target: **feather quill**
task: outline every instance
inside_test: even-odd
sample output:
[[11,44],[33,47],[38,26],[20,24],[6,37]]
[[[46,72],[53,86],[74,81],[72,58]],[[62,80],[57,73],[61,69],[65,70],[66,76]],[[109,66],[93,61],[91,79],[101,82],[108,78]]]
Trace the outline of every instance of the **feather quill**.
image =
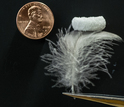
[[113,46],[113,40],[118,41],[122,41],[122,40],[118,35],[111,33],[103,31],[99,32],[87,32],[79,31],[73,30],[75,31],[70,31],[68,30],[65,35],[62,30],[60,30],[57,36],[58,38],[58,40],[56,44],[49,40],[48,39],[49,45],[49,49],[50,47],[51,54],[46,54],[41,56],[41,59],[46,62],[50,64],[44,68],[49,72],[47,73],[49,73],[57,77],[57,80],[55,86],[60,86],[70,88],[72,93],[79,93],[82,88],[83,87],[81,86],[89,88],[87,86],[87,84],[92,84],[94,87],[94,85],[91,80],[94,79],[99,79],[97,76],[97,71],[102,71],[106,73],[112,78],[108,70],[106,65],[109,63],[108,58],[112,56],[113,52],[111,46],[112,44]]

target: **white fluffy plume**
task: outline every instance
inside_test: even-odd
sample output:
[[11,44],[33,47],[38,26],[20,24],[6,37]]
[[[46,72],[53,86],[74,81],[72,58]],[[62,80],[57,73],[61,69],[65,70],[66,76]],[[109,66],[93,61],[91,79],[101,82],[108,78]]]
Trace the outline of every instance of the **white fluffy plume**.
[[122,39],[118,36],[114,34],[107,32],[101,31],[103,32],[90,32],[74,31],[76,30],[69,32],[71,31],[66,32],[64,35],[62,29],[57,36],[58,38],[58,40],[56,44],[49,40],[49,46],[51,53],[52,54],[46,54],[41,56],[41,59],[46,62],[49,63],[51,63],[46,67],[45,68],[49,73],[57,77],[56,86],[63,86],[71,89],[72,93],[78,92],[82,89],[82,85],[83,87],[87,87],[87,84],[90,84],[95,85],[90,81],[93,79],[98,79],[97,75],[97,71],[102,71],[106,73],[111,77],[106,66],[109,62],[108,59],[112,54],[112,50],[111,45],[113,45],[112,41],[114,40],[117,41],[122,41]]

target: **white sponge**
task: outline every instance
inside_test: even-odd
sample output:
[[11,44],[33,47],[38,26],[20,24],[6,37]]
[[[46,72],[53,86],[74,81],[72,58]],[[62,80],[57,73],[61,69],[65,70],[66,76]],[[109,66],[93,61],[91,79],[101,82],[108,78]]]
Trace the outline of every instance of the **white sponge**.
[[74,30],[87,31],[102,31],[106,26],[106,22],[103,16],[100,16],[96,17],[74,17],[72,20],[72,26]]

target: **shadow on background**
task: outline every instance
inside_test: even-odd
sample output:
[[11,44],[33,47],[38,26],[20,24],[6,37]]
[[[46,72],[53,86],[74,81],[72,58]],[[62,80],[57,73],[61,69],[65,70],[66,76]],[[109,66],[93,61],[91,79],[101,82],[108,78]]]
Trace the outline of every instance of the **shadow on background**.
[[[0,103],[1,107],[6,107],[7,105],[9,106],[13,105],[13,106],[14,107],[18,102],[18,104],[22,103],[21,100],[23,100],[25,98],[26,92],[27,87],[28,89],[28,84],[30,81],[32,77],[37,63],[40,57],[40,52],[41,54],[42,47],[45,41],[44,39],[38,40],[32,40],[25,37],[18,31],[16,31],[15,35],[8,49],[8,51],[4,56],[4,61],[2,65],[2,71],[0,76],[0,80],[3,82],[0,82],[0,89],[1,87],[0,96]],[[15,101],[17,103],[14,103]],[[14,105],[12,104],[16,104]],[[2,106],[3,105],[5,106]]]

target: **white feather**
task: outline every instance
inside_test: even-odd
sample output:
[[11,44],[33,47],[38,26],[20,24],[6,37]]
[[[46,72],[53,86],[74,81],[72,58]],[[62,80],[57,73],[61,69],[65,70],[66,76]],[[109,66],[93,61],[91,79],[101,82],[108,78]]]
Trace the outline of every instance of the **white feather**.
[[64,35],[62,31],[60,31],[58,35],[58,40],[57,44],[55,44],[51,41],[49,39],[49,46],[51,53],[52,54],[46,54],[42,56],[41,57],[42,60],[50,63],[51,64],[44,68],[47,69],[49,73],[53,74],[53,75],[58,77],[57,82],[55,86],[63,86],[69,88],[71,88],[72,93],[77,92],[79,92],[82,88],[82,84],[83,86],[83,87],[87,87],[87,84],[91,84],[94,85],[91,81],[91,79],[98,79],[97,75],[97,71],[102,71],[106,73],[111,77],[106,66],[109,62],[108,59],[112,54],[112,48],[109,46],[113,44],[112,42],[113,40],[118,41],[122,41],[122,39],[118,36],[114,34],[107,32],[88,32],[76,31],[68,32]]

